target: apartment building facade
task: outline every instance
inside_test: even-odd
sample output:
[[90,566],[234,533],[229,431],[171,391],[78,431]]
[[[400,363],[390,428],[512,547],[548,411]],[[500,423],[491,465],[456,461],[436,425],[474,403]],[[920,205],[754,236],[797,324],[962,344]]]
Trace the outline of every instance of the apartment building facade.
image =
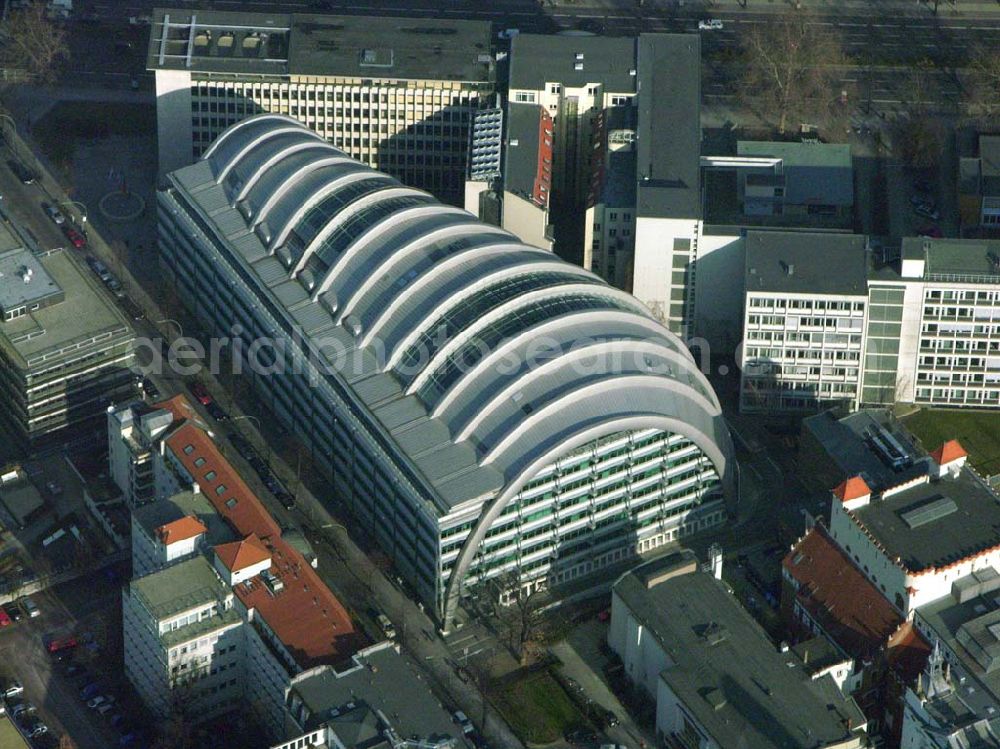
[[263,14],[171,9],[154,11],[147,67],[155,73],[161,175],[191,163],[230,125],[262,111],[292,116],[351,156],[452,203],[461,203],[472,116],[491,104],[495,86],[489,22],[295,14]]
[[[158,425],[149,446],[155,462],[172,477],[149,502],[133,508],[133,578],[122,597],[126,674],[150,709],[159,719],[180,715],[195,723],[251,704],[272,741],[283,737],[285,692],[295,675],[321,665],[338,666],[349,661],[361,644],[347,612],[220,452],[183,395],[152,407],[133,403],[117,410],[142,412],[145,423]],[[118,426],[126,419],[109,419],[109,438],[124,441]],[[186,488],[178,494],[175,483]]]
[[814,411],[835,403],[853,407],[901,402],[940,406],[1000,408],[1000,241],[904,238],[899,256],[888,257],[888,250],[871,248],[863,237],[844,235],[798,235],[775,232],[748,232],[745,282],[744,345],[741,354],[741,409],[746,410]]
[[[327,471],[336,492],[395,561],[424,602],[445,623],[467,588],[515,571],[525,586],[558,584],[722,521],[736,485],[729,438],[714,394],[685,348],[636,301],[586,272],[408,188],[359,164],[347,163],[332,146],[322,146],[349,174],[325,172],[332,188],[321,189],[280,165],[262,164],[248,144],[264,146],[290,125],[286,118],[264,115],[228,130],[201,162],[171,176],[171,187],[160,194],[161,240],[166,275],[210,329],[229,336],[237,324],[248,345],[260,335],[277,336],[286,344],[283,376],[252,375],[252,385],[277,418],[309,445],[316,463]],[[262,216],[251,206],[249,222],[235,207],[209,211],[206,199],[230,200],[215,176],[234,168],[264,183],[273,169],[284,178],[284,200],[270,207],[271,242],[253,226]],[[528,348],[540,332],[564,340],[567,354],[580,336],[609,338],[594,351],[615,354],[589,375],[573,365],[577,355],[562,357],[530,373]],[[293,244],[282,244],[300,218],[315,210],[323,222]],[[502,352],[526,363],[513,374],[491,365]],[[634,385],[626,396],[604,369],[611,366]],[[448,340],[431,340],[443,324]],[[325,158],[309,168],[319,177]],[[319,140],[299,127],[304,142]],[[222,213],[242,223],[232,227]]]
[[69,254],[60,249],[42,252],[26,249],[11,223],[0,227],[0,412],[12,437],[24,445],[35,445],[83,423],[100,419],[108,403],[134,394],[133,357],[134,333],[120,312]]
[[[528,243],[537,243],[537,225],[548,226],[548,242],[561,257],[595,272],[610,283],[637,296],[674,333],[691,330],[694,312],[694,268],[701,228],[700,147],[700,80],[697,74],[701,49],[697,35],[644,34],[634,38],[521,35],[512,40],[508,113],[514,123],[520,111],[540,109],[552,119],[552,147],[549,196],[529,207],[512,200],[518,211],[502,224]],[[504,166],[506,194],[530,194],[536,172],[509,158]],[[507,130],[508,155],[512,138],[520,144],[521,138]]]

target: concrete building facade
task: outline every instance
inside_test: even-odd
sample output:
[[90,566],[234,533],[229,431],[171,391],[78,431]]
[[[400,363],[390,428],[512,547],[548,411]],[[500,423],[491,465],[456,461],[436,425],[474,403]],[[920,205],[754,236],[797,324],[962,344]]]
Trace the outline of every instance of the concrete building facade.
[[[357,163],[299,126],[295,137],[318,153],[309,165],[267,158],[276,137],[285,140],[292,122],[276,115],[264,115],[230,129],[196,165],[171,175],[169,188],[160,194],[161,249],[168,279],[214,333],[244,337],[246,350],[261,336],[276,336],[284,345],[283,375],[270,376],[248,357],[252,385],[281,421],[311,447],[315,462],[328,472],[336,493],[392,557],[430,609],[446,623],[468,587],[515,572],[525,586],[556,585],[722,521],[736,484],[730,439],[715,395],[684,346],[631,297],[538,249]],[[545,365],[536,362],[539,335],[561,352]],[[596,368],[578,366],[580,356],[597,354]],[[516,367],[495,367],[501,356]],[[228,175],[242,175],[236,188]]]
[[292,116],[356,159],[398,177],[402,182],[429,190],[446,202],[461,203],[471,123],[475,112],[490,105],[494,89],[494,60],[491,54],[491,28],[489,22],[298,14],[260,14],[200,10],[164,9],[153,13],[147,67],[155,73],[161,175],[187,165],[200,156],[227,127],[257,113],[270,112]]
[[[747,242],[744,319],[745,343],[741,355],[741,409],[746,410],[814,411],[835,403],[852,407],[900,402],[926,405],[992,408],[1000,406],[1000,241],[905,238],[898,256],[883,248],[873,248],[864,237],[845,235],[813,235],[776,232],[748,232]],[[839,259],[832,267],[830,257]]]
[[42,252],[28,249],[10,222],[0,228],[0,412],[13,439],[25,445],[35,445],[77,426],[100,418],[109,402],[128,398],[134,393],[133,356],[134,333],[113,303],[69,253],[59,249]]
[[[283,738],[285,693],[295,675],[321,665],[342,666],[361,645],[347,612],[224,458],[182,395],[153,407],[135,404],[121,408],[156,417],[145,422],[162,425],[151,444],[153,459],[187,491],[173,492],[173,485],[161,485],[166,492],[133,509],[133,578],[122,596],[126,675],[156,718],[181,717],[194,723],[251,705],[271,740]],[[111,438],[121,438],[117,427],[124,419],[109,419]]]

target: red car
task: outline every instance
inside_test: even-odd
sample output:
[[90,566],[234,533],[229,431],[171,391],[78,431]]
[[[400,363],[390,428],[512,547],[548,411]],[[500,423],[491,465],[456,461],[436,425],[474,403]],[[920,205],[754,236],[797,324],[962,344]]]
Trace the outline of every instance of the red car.
[[190,391],[200,403],[207,406],[214,401],[204,385],[200,382],[193,382],[188,385]]
[[80,232],[71,226],[63,225],[62,229],[65,236],[76,249],[82,249],[86,247],[86,239]]
[[0,607],[0,628],[8,626],[12,624],[12,621],[5,611]]
[[58,652],[69,649],[76,648],[78,644],[76,637],[67,637],[54,639],[48,644],[47,649],[50,654],[58,653]]

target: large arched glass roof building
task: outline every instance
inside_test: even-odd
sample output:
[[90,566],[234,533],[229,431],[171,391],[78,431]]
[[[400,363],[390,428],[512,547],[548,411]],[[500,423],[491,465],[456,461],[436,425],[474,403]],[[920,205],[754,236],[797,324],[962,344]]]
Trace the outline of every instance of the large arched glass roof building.
[[[492,578],[505,586],[563,582],[722,521],[736,480],[731,444],[717,397],[685,347],[629,295],[605,284],[598,277],[351,159],[290,118],[265,113],[230,127],[195,165],[173,172],[160,196],[161,252],[185,302],[219,335],[241,337],[248,366],[282,372],[253,376],[255,387],[282,421],[299,434],[331,477],[338,499],[347,503],[446,624],[461,593]],[[274,346],[252,343],[262,336],[279,342]]]

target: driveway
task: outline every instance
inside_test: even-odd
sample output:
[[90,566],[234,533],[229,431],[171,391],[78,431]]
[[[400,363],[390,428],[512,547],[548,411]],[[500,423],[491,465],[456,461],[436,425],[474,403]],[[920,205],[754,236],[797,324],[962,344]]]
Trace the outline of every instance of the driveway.
[[607,638],[607,624],[591,618],[573,629],[566,639],[551,646],[550,651],[561,663],[560,670],[562,674],[579,684],[583,694],[605,710],[611,711],[621,721],[618,726],[606,728],[605,732],[610,740],[631,747],[656,746],[653,733],[638,726],[608,686],[602,675],[603,668],[608,659],[601,650],[600,643]]

